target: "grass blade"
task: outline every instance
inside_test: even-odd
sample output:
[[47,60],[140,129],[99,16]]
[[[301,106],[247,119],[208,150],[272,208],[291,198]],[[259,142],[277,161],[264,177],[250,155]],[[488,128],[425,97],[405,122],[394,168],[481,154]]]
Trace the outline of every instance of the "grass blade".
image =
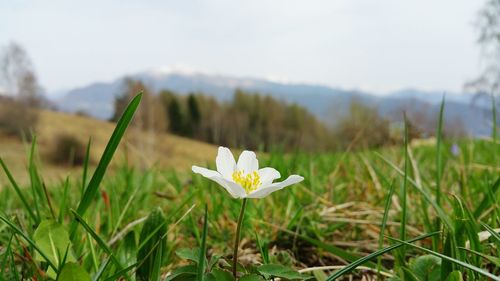
[[113,262],[118,268],[120,270],[124,268],[108,246],[100,236],[92,229],[76,211],[72,210],[71,211],[75,217],[76,221],[82,225],[88,234],[90,234],[92,237],[103,251],[108,254]]
[[499,234],[492,228],[488,225],[484,223],[481,222],[481,225],[495,238],[498,243],[500,243],[500,234]]
[[[132,99],[118,122],[106,147],[94,173],[85,191],[76,211],[80,217],[84,215],[90,204],[97,194],[99,185],[102,180],[108,166],[124,134],[126,129],[131,121],[136,110],[142,98],[142,92]],[[70,236],[73,240],[76,231],[77,223],[73,222],[70,229]]]
[[9,220],[1,215],[0,216],[0,220],[1,220],[7,224],[14,232],[21,236],[39,253],[46,261],[49,266],[57,272],[57,267],[51,261],[45,253],[40,249],[32,239],[19,228]]
[[[289,234],[294,235],[299,238],[307,242],[343,259],[350,262],[353,262],[360,259],[360,257],[352,254],[338,247],[334,246],[313,238],[295,232],[282,227],[271,224],[261,220],[254,219],[253,221],[263,224],[268,225],[274,228]],[[372,262],[368,261],[366,266],[376,269],[378,265]]]
[[[447,227],[451,230],[455,229],[454,228],[451,221],[449,217],[445,212],[436,202],[426,190],[424,189],[413,180],[410,178],[408,178],[408,182],[412,184],[424,197],[429,204],[433,207],[439,216],[445,223]],[[382,155],[376,152],[375,154],[390,166],[399,174],[404,177],[404,172],[389,160]]]
[[444,111],[445,97],[443,96],[440,108],[438,123],[436,134],[436,196],[435,194],[436,200],[437,205],[441,205],[441,193],[442,193],[441,189],[442,167],[442,135],[443,115]]
[[[436,175],[435,182],[436,186],[435,195],[436,204],[441,207],[441,197],[442,195],[441,184],[443,168],[442,159],[442,133],[443,117],[445,101],[445,96],[443,95],[442,101],[440,107],[438,123],[436,131],[436,172],[435,177]],[[436,217],[434,224],[434,230],[439,231],[441,228],[441,221]],[[433,239],[433,247],[439,247],[439,240],[436,236]]]
[[205,264],[206,244],[206,240],[208,228],[208,208],[206,204],[205,207],[204,224],[203,228],[201,245],[199,258],[198,263],[198,267],[197,280],[199,281],[203,281],[204,279]]
[[83,166],[81,192],[82,193],[81,195],[83,196],[86,185],[88,172],[88,168],[90,157],[90,152],[92,140],[92,138],[89,138],[86,149],[86,151]]
[[456,259],[447,256],[442,254],[411,243],[410,241],[402,241],[398,239],[392,238],[388,238],[395,241],[415,248],[425,252],[432,255],[436,256],[442,259],[456,264],[473,271],[477,273],[492,279],[496,281],[500,281],[500,277],[498,277],[490,273],[483,269],[477,267]]
[[105,270],[109,264],[111,260],[109,257],[101,264],[101,265],[92,279],[92,281],[99,281],[102,276]]
[[[345,274],[349,273],[357,267],[363,264],[368,262],[372,259],[398,248],[404,245],[404,243],[398,243],[372,253],[366,256],[361,258],[346,266],[329,277],[328,277],[327,281],[335,280]],[[409,243],[421,240],[438,234],[441,232],[434,232],[419,236],[415,238],[408,240]]]
[[[495,96],[496,95],[492,94],[492,117],[493,121],[492,125],[492,137],[495,145],[497,142],[496,143],[497,138],[497,128],[496,109],[496,105]],[[494,161],[496,158],[496,154],[493,156],[495,156]]]
[[[493,204],[495,203],[493,202],[491,202],[490,197],[486,195],[485,195],[483,199],[479,205],[474,212],[474,216],[475,218],[479,218],[487,208]],[[500,175],[490,189],[492,194],[495,195],[499,189],[500,185]]]
[[67,203],[69,194],[68,192],[69,188],[69,178],[66,178],[66,179],[63,185],[63,193],[61,201],[59,208],[58,222],[61,224],[62,224],[64,219],[66,208]]
[[125,274],[130,271],[137,266],[137,263],[133,263],[135,264],[130,265],[127,267],[121,270],[120,270],[111,276],[105,279],[105,281],[111,281],[120,280],[119,276],[120,277],[125,276],[128,278],[129,277]]
[[[407,187],[409,175],[409,167],[408,144],[408,123],[405,114],[404,117],[404,172],[403,183],[401,193],[401,216],[400,239],[404,242],[406,239],[406,234],[407,212]],[[402,246],[398,252],[397,258],[397,262],[401,265],[405,265],[406,247]]]
[[32,219],[35,224],[39,224],[39,220],[35,215],[32,210],[31,206],[27,201],[22,192],[19,186],[15,180],[7,167],[4,162],[2,158],[0,158],[0,164],[2,167],[10,182],[16,193],[20,199],[24,207],[24,208]]
[[161,208],[157,207],[150,213],[145,222],[141,231],[139,241],[143,246],[137,247],[137,260],[141,264],[137,267],[136,276],[137,281],[157,280],[159,275],[159,271],[163,261],[163,252],[166,247],[166,241],[164,238],[168,232],[166,224],[166,219]]
[[[379,250],[383,248],[384,233],[385,231],[388,218],[390,206],[391,206],[391,200],[395,190],[395,186],[394,182],[393,182],[390,187],[389,193],[387,196],[386,202],[385,203],[384,212],[382,220],[380,233],[379,240]],[[381,267],[381,257],[379,256],[377,263],[377,272],[380,273]]]
[[36,145],[37,139],[34,135],[31,145],[28,156],[29,162],[28,168],[30,181],[31,182],[31,186],[33,201],[34,208],[39,222],[41,221],[40,214],[40,208],[42,200],[44,196],[41,186],[42,186],[40,177],[36,168],[35,160],[36,150]]

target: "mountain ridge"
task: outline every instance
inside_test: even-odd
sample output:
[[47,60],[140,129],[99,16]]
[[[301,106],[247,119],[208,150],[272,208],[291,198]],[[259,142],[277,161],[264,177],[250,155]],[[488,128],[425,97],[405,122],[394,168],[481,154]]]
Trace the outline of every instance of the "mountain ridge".
[[396,91],[384,96],[375,95],[361,90],[348,90],[316,84],[272,81],[258,78],[248,78],[217,74],[212,74],[191,70],[165,69],[161,71],[150,70],[126,76],[120,77],[109,82],[97,82],[70,90],[60,97],[53,100],[56,105],[60,110],[68,112],[84,111],[90,115],[102,119],[108,119],[112,116],[114,98],[122,92],[125,78],[130,78],[140,80],[148,87],[157,92],[161,90],[168,89],[184,95],[193,92],[200,92],[214,97],[220,101],[226,101],[231,99],[236,88],[271,96],[289,103],[296,103],[305,107],[323,121],[330,124],[334,122],[340,115],[345,114],[349,104],[355,99],[370,105],[377,106],[382,115],[389,116],[399,109],[407,107],[416,110],[423,108],[430,112],[436,112],[443,97],[446,96],[446,105],[451,109],[445,112],[445,118],[460,119],[469,134],[477,136],[486,135],[492,132],[487,119],[492,117],[488,112],[488,103],[483,102],[478,105],[471,106],[473,94],[446,94],[440,91],[424,91],[410,88]]

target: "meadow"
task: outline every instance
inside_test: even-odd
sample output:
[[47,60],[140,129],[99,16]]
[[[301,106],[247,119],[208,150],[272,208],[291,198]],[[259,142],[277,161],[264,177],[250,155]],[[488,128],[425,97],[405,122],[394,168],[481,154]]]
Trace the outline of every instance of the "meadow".
[[[437,139],[374,150],[327,153],[286,153],[279,151],[258,154],[260,165],[276,168],[284,178],[292,174],[302,175],[306,180],[260,199],[249,199],[243,222],[237,269],[240,280],[500,280],[499,190],[500,184],[500,146],[495,137],[486,139],[466,139],[451,143],[441,139],[439,125]],[[4,184],[0,190],[0,280],[236,280],[231,271],[235,230],[242,200],[233,198],[218,185],[186,169],[163,168],[159,165],[146,168],[136,165],[136,160],[122,157],[113,161],[111,171],[107,171],[115,153],[123,149],[122,138],[140,100],[139,95],[131,103],[119,121],[96,165],[90,165],[88,161],[64,180],[45,182],[35,139],[28,149],[24,184],[17,167],[14,176],[8,160],[1,160]],[[216,147],[203,146],[203,154],[213,156],[210,160],[204,157],[189,159],[190,164],[214,168]],[[194,154],[199,147],[194,145],[189,148]],[[94,152],[90,143],[87,156]]]

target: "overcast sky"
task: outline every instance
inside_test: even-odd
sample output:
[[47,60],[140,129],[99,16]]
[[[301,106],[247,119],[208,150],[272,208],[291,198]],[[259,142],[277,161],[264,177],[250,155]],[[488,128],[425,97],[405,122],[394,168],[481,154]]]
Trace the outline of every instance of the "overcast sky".
[[316,83],[349,89],[355,88],[380,93],[411,87],[429,90],[461,91],[464,82],[478,75],[480,67],[480,49],[476,43],[475,19],[484,0],[329,0],[279,1],[263,0],[241,1],[230,0],[134,1],[129,0],[113,1],[99,0],[73,1],[14,1],[0,0],[0,46],[14,40],[23,45],[31,56],[42,84],[49,92],[85,85],[92,82],[111,80],[123,75],[163,66],[181,65],[209,73],[277,79],[283,81]]

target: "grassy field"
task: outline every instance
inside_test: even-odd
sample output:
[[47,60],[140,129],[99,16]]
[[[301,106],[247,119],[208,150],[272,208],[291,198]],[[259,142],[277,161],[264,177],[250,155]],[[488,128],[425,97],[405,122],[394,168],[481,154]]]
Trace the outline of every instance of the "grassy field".
[[[271,166],[279,170],[283,178],[291,174],[300,174],[306,180],[262,199],[250,200],[246,210],[239,255],[240,271],[247,275],[239,280],[294,280],[310,278],[314,280],[383,280],[499,280],[499,229],[500,145],[493,140],[464,140],[457,143],[459,149],[452,152],[452,144],[439,140],[430,144],[388,148],[377,151],[345,152],[326,154],[280,153],[258,154],[261,166]],[[12,179],[2,174],[0,197],[0,280],[43,280],[51,278],[61,280],[141,280],[145,270],[149,280],[233,280],[229,274],[234,234],[241,201],[230,197],[220,186],[190,172],[190,165],[214,167],[216,147],[171,136],[161,138],[162,147],[145,160],[158,165],[140,165],[142,149],[135,150],[136,156],[124,157],[125,151],[135,151],[121,144],[109,174],[104,174],[103,164],[111,153],[106,150],[100,164],[69,171],[43,165],[20,144],[8,144],[0,148],[5,170],[16,171]],[[52,136],[69,121],[74,132],[83,138],[93,136],[92,157],[97,164],[114,124],[92,121],[79,117],[44,112],[41,132],[38,137],[42,159]],[[49,171],[50,180],[45,186],[45,171]],[[283,273],[285,268],[291,268],[302,273],[293,272]],[[120,140],[111,138],[111,147]],[[23,165],[27,167],[22,176],[20,169]],[[208,220],[203,210],[207,205]],[[404,245],[399,240],[411,241]],[[268,269],[275,264],[274,271]]]
[[[76,136],[84,145],[92,138],[91,157],[90,167],[94,167],[101,155],[116,124],[110,122],[52,111],[41,111],[39,123],[37,129],[37,142],[38,154],[45,181],[51,183],[63,180],[69,175],[81,174],[81,168],[75,168],[53,164],[48,160],[51,150],[56,149],[53,142],[57,136],[65,134]],[[159,167],[166,169],[188,170],[194,162],[211,161],[215,157],[216,147],[208,144],[173,135],[165,134],[160,135],[134,131],[130,129],[122,142],[121,146],[116,155],[113,164],[118,163],[122,164],[127,159],[137,167]],[[16,179],[22,183],[28,183],[29,179],[25,172],[27,155],[30,147],[30,143],[24,143],[17,138],[0,135],[0,156],[8,165]],[[7,183],[6,177],[0,177],[0,183]],[[140,138],[141,142],[135,140]]]

